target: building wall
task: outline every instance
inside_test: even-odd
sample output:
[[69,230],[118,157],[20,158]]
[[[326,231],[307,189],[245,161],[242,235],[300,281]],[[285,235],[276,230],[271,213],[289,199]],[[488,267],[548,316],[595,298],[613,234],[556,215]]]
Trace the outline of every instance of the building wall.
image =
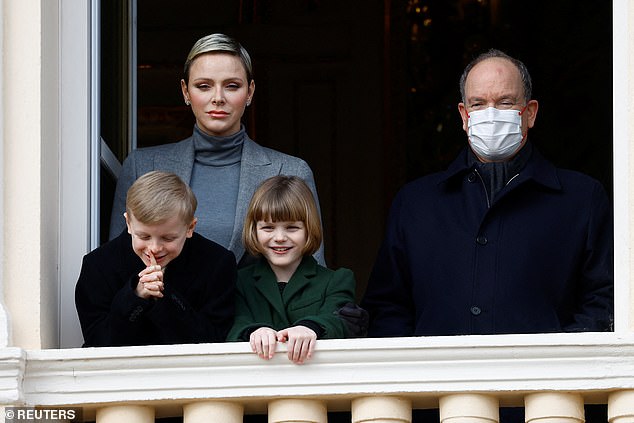
[[[56,282],[54,268],[45,269],[43,265],[50,254],[56,256],[56,245],[47,244],[50,240],[43,236],[43,185],[44,171],[42,151],[43,138],[42,53],[42,10],[40,2],[35,0],[5,0],[3,6],[3,111],[2,122],[4,146],[3,178],[4,192],[4,245],[3,268],[5,300],[11,323],[11,344],[27,348],[44,348],[42,332],[48,328],[41,323],[52,316],[51,303],[54,299],[42,300],[43,284]],[[46,205],[49,210],[57,208],[54,202]]]

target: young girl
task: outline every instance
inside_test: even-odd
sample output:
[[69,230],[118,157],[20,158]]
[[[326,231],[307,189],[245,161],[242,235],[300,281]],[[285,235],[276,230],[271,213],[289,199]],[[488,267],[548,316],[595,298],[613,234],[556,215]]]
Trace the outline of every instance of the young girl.
[[258,262],[239,271],[238,279],[235,323],[228,336],[229,341],[249,341],[254,352],[264,359],[271,359],[274,355],[277,342],[288,342],[288,359],[299,365],[311,357],[317,338],[342,338],[346,336],[344,324],[337,314],[337,310],[354,299],[355,282],[352,272],[347,269],[331,270],[319,265],[312,256],[322,243],[322,231],[319,216],[313,195],[306,183],[300,177],[279,175],[265,180],[254,193],[249,206],[243,230],[243,244],[251,254],[261,257]]

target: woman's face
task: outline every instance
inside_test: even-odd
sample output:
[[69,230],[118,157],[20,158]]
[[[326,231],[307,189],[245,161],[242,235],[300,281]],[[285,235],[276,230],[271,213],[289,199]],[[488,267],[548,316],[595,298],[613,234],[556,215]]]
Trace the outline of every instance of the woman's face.
[[240,122],[246,106],[250,102],[254,92],[255,86],[253,81],[247,81],[247,74],[239,57],[230,54],[220,53],[206,53],[195,58],[190,67],[189,82],[181,81],[182,90],[185,101],[190,102],[198,127],[206,134],[219,137],[232,135],[240,130]]

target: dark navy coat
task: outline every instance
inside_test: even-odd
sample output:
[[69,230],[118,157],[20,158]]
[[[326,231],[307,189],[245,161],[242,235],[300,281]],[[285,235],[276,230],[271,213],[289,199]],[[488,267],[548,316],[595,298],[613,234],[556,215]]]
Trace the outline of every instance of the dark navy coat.
[[179,256],[172,260],[165,269],[163,298],[157,299],[144,299],[135,295],[135,288],[139,280],[138,275],[146,266],[133,250],[130,235],[124,230],[120,235],[84,256],[80,275],[76,286],[75,299],[86,347],[136,345],[224,342],[227,334],[233,323],[237,272],[234,255],[228,250],[196,233],[187,239]]
[[613,311],[613,244],[611,207],[605,191],[600,182],[580,173],[556,168],[535,150],[524,169],[503,188],[490,206],[480,174],[467,165],[466,148],[446,171],[426,176],[408,184],[398,193],[391,208],[384,241],[379,251],[362,305],[370,314],[369,336],[395,336],[522,333],[611,330]]

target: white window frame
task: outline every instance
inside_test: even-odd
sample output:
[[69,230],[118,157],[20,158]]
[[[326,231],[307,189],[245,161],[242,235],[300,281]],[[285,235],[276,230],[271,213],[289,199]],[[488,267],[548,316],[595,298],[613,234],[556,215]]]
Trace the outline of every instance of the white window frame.
[[633,47],[629,41],[630,34],[629,18],[632,7],[632,0],[613,0],[613,7],[613,143],[613,176],[614,220],[614,266],[615,288],[614,298],[615,306],[615,333],[622,333],[630,332],[634,326],[632,319],[632,290],[630,285],[631,275],[630,269],[632,257],[630,255],[631,246],[630,223],[630,210],[632,206],[629,196],[633,177],[630,171],[629,155],[630,151],[630,130],[629,123],[631,116],[632,95],[629,84],[629,66],[630,48]]
[[98,76],[99,46],[98,34],[99,16],[99,0],[64,0],[59,3],[60,37],[60,104],[59,108],[61,149],[60,154],[60,223],[59,310],[60,332],[59,347],[77,347],[82,345],[83,341],[74,302],[74,287],[78,277],[83,255],[95,247],[98,239],[99,148]]

